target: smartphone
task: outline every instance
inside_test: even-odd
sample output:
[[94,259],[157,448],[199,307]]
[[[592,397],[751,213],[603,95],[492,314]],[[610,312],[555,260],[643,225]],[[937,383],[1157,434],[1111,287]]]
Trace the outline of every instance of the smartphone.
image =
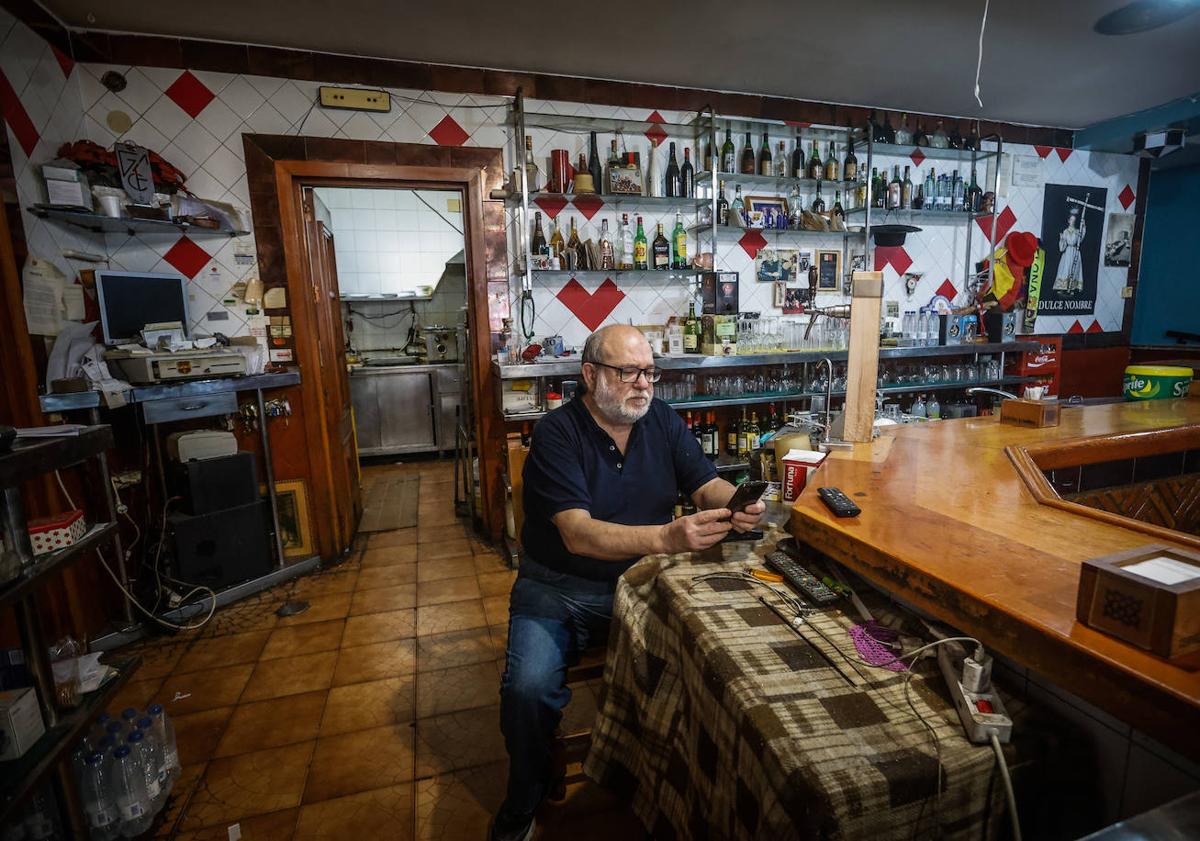
[[733,513],[737,513],[742,511],[759,500],[769,485],[766,481],[748,480],[737,486],[735,493],[725,507]]

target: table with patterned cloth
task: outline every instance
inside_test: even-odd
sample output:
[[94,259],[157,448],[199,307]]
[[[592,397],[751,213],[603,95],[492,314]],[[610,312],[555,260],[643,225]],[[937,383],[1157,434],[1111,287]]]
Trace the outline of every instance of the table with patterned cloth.
[[[625,573],[617,588],[602,697],[584,770],[594,780],[629,797],[635,811],[654,839],[845,839],[980,838],[1003,831],[997,819],[1004,809],[992,748],[968,743],[934,659],[921,660],[905,695],[905,673],[857,664],[861,677],[839,653],[857,656],[848,630],[859,618],[850,604],[807,619],[838,647],[834,650],[809,627],[802,632],[833,659],[857,686],[853,686],[759,600],[759,595],[778,602],[766,588],[728,579],[693,582],[694,576],[724,570],[763,568],[763,558],[785,534],[771,527],[762,542],[725,544],[703,553],[647,556]],[[876,618],[904,633],[929,637],[921,625],[876,594],[861,594]],[[940,752],[942,789],[936,797]]]

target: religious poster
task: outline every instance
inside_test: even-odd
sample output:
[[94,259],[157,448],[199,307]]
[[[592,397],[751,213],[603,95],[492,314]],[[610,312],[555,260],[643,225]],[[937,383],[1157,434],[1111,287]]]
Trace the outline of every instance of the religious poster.
[[1118,213],[1110,213],[1108,219],[1108,226],[1105,249],[1104,265],[1112,267],[1126,267],[1130,266],[1133,230],[1135,218],[1134,214]]
[[1107,188],[1073,185],[1047,184],[1045,188],[1042,218],[1041,244],[1046,252],[1038,308],[1038,314],[1072,316],[1094,314]]

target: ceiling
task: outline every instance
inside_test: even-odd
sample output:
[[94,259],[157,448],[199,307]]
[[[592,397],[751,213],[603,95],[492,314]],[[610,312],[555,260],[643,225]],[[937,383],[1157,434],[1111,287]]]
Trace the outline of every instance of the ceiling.
[[42,0],[70,27],[210,39],[399,59],[693,87],[1069,128],[1073,129],[1200,91],[1200,13],[1151,32],[1117,37],[1094,34],[1094,20],[1128,0],[991,0],[982,73],[982,111],[972,97],[982,0],[859,0],[799,3],[794,0],[760,0],[748,6],[710,0],[660,6],[658,14],[635,2],[508,4],[470,0],[428,4],[379,0],[292,0],[285,4],[255,0],[157,0]]

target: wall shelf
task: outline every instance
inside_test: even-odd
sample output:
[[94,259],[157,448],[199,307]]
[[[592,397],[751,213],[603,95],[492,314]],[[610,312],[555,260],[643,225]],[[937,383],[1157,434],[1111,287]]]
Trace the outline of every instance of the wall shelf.
[[[752,184],[773,188],[778,191],[793,187],[814,190],[819,183],[824,193],[829,193],[831,205],[834,191],[840,190],[845,191],[857,189],[859,182],[842,180],[832,181],[821,179],[800,178],[783,176],[769,176],[758,174],[743,174],[717,171],[715,176],[718,182],[723,181],[727,184]],[[696,172],[696,180],[711,180],[713,173],[709,171]]]
[[689,233],[697,235],[714,232],[718,239],[739,239],[747,233],[756,232],[767,238],[774,238],[777,242],[802,241],[815,238],[837,239],[860,238],[863,234],[862,230],[854,231],[815,231],[800,229],[747,228],[728,226],[694,225],[687,229]]
[[[541,199],[549,201],[564,201],[571,203],[579,199],[597,200],[602,201],[605,205],[653,208],[671,210],[692,214],[696,212],[698,208],[710,203],[711,199],[695,197],[658,197],[654,196],[598,193],[583,194],[567,193],[557,193],[546,191],[534,191],[529,194],[531,210],[538,211],[537,200]],[[521,195],[515,194],[505,199],[507,206],[516,207],[521,205]]]
[[25,595],[41,584],[47,576],[56,573],[67,566],[78,555],[98,547],[110,538],[116,527],[114,522],[102,522],[94,525],[74,544],[52,552],[37,556],[34,563],[25,568],[19,576],[0,585],[0,610],[6,608],[9,604]]
[[116,218],[85,211],[56,208],[44,205],[33,205],[26,209],[40,218],[84,229],[94,233],[124,233],[130,235],[137,233],[165,233],[170,234],[185,233],[193,237],[199,236],[232,238],[248,235],[249,231],[211,229],[182,222],[150,219]]

